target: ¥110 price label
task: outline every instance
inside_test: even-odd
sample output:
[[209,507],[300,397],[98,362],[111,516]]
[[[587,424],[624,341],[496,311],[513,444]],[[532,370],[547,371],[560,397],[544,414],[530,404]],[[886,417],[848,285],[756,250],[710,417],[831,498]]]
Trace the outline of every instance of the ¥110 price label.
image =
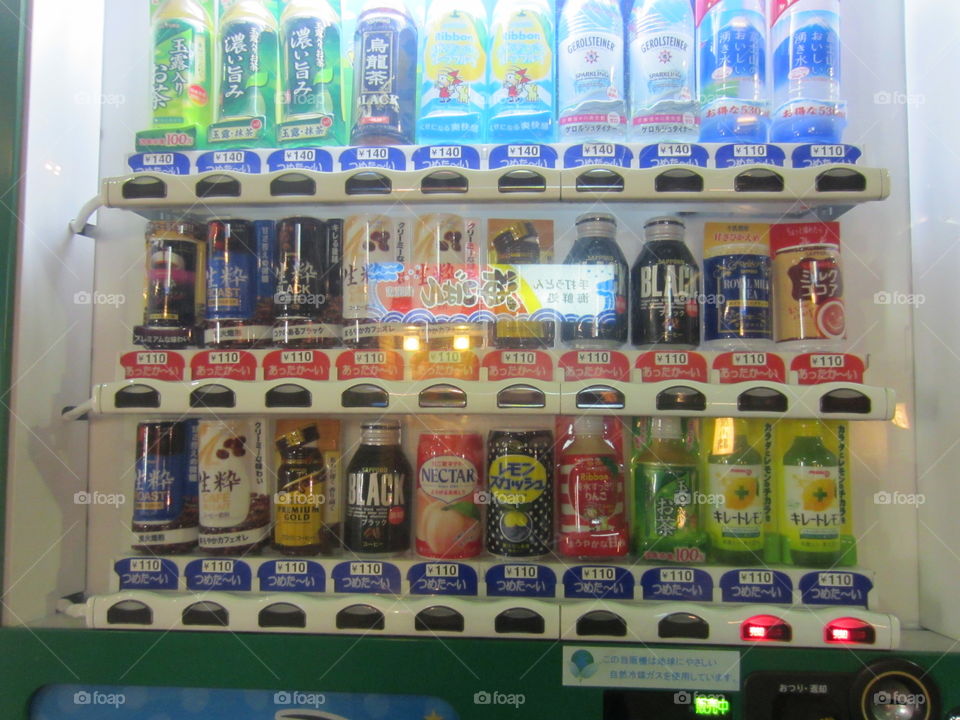
[[743,144],[730,144],[719,147],[716,151],[714,157],[714,166],[720,169],[740,167],[752,165],[768,165],[782,168],[786,163],[786,154],[783,149],[775,145],[745,143]]
[[145,557],[122,558],[114,563],[114,570],[119,578],[119,590],[177,590],[179,585],[179,571],[174,561],[165,558]]
[[243,381],[251,381],[256,380],[257,372],[257,360],[253,353],[242,350],[207,350],[195,354],[191,360],[191,380],[216,379],[225,379]]
[[261,592],[271,591],[290,592],[324,592],[326,587],[324,567],[316,561],[304,559],[290,559],[288,560],[273,560],[263,563],[258,570],[259,588]]
[[824,571],[807,573],[800,580],[799,586],[801,594],[801,603],[811,605],[842,605],[867,607],[870,592],[873,587],[872,581],[866,576],[860,573],[844,571]]
[[356,593],[401,594],[401,574],[399,568],[392,563],[379,561],[346,561],[336,565],[331,573],[334,583],[334,591],[340,593]]
[[721,384],[729,384],[743,382],[759,381],[785,383],[787,379],[785,363],[782,357],[773,353],[753,351],[720,353],[714,358],[713,369],[717,375]]
[[327,381],[330,376],[330,361],[326,353],[319,350],[277,350],[269,352],[263,359],[262,364],[264,380],[269,380],[289,378],[318,381]]
[[498,350],[487,353],[484,357],[482,365],[487,371],[487,379],[494,381],[516,379],[526,379],[548,381],[553,380],[553,364],[550,356],[546,352],[535,350]]
[[486,595],[492,597],[519,597],[552,598],[556,596],[557,580],[555,572],[547,566],[529,563],[500,563],[488,567],[485,573],[484,581],[486,588]]
[[199,559],[189,562],[184,572],[189,590],[196,591],[211,591],[215,590],[232,591],[250,591],[252,586],[252,573],[249,564],[242,560],[230,558],[212,558],[210,559]]
[[642,596],[643,600],[665,600],[710,602],[713,598],[713,581],[709,573],[701,569],[686,567],[659,567],[646,570],[641,577]]
[[699,353],[690,351],[648,351],[640,354],[636,359],[635,368],[640,371],[641,382],[656,382],[678,380],[685,380],[699,382],[707,382],[708,378],[707,362],[704,356]]
[[633,599],[635,595],[635,579],[628,568],[612,565],[591,565],[574,567],[565,571],[563,577],[564,597],[568,598],[591,599]]
[[793,582],[787,574],[779,571],[767,569],[743,569],[726,571],[720,578],[721,597],[723,602],[789,604],[793,604]]
[[478,577],[477,572],[472,566],[463,563],[434,561],[414,564],[408,571],[407,576],[411,594],[420,595],[445,595],[476,596],[478,592]]
[[184,380],[186,367],[185,359],[181,353],[174,351],[134,351],[123,354],[120,359],[120,365],[123,370],[123,379],[149,379],[178,382]]
[[559,365],[567,382],[599,379],[620,381],[625,382],[629,381],[630,371],[629,361],[626,355],[618,351],[591,351],[573,350],[565,353],[560,358]]

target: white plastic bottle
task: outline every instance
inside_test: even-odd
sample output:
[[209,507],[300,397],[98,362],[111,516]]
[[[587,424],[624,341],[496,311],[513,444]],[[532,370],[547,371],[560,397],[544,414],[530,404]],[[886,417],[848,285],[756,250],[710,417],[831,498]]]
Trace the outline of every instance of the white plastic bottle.
[[696,52],[693,8],[689,0],[635,0],[628,22],[630,87],[630,137],[634,140],[647,143],[668,142],[695,142],[699,135],[699,108],[696,86],[695,63]]
[[626,108],[624,90],[623,20],[618,0],[567,0],[560,14],[558,33],[558,95],[560,140],[573,142],[624,139],[626,132]]

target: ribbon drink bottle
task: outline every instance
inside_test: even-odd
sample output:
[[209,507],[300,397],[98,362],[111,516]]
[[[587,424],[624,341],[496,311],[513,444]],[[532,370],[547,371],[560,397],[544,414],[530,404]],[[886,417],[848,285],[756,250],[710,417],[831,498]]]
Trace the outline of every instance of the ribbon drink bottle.
[[[492,327],[493,333],[493,345],[498,348],[548,348],[553,346],[555,332],[553,320],[533,320],[528,313],[508,309],[508,313],[500,315]],[[499,232],[493,241],[493,248],[496,255],[496,263],[500,265],[517,265],[538,264],[541,260],[540,240],[536,229],[532,223],[519,221],[511,224]]]
[[417,63],[417,28],[404,3],[398,0],[369,0],[359,16],[355,33],[353,111],[354,122],[350,140],[351,144],[369,146],[413,144],[415,128]]

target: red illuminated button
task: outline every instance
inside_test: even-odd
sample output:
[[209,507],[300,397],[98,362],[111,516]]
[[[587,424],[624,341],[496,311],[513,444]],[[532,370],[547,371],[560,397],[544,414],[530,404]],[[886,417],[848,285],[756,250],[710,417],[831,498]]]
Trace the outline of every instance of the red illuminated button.
[[790,625],[778,617],[770,615],[758,615],[745,620],[741,627],[741,638],[746,641],[777,641],[786,642],[792,640],[792,630]]
[[826,643],[845,644],[874,644],[876,640],[876,633],[874,627],[865,621],[855,618],[846,617],[831,621],[825,628],[825,639]]

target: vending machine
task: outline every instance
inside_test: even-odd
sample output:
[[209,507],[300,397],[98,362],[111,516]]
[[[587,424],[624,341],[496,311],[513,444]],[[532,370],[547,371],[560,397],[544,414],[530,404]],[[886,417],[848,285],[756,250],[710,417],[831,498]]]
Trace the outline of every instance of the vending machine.
[[960,617],[950,601],[960,586],[956,482],[960,333],[954,320],[957,236],[950,190],[957,179],[951,65],[960,10],[927,0],[617,1],[362,2],[351,0],[20,0],[0,17],[9,62],[0,67],[9,102],[1,108],[2,247],[3,549],[0,715],[16,720],[214,718],[339,720],[580,717],[601,720],[885,720],[960,718]]

